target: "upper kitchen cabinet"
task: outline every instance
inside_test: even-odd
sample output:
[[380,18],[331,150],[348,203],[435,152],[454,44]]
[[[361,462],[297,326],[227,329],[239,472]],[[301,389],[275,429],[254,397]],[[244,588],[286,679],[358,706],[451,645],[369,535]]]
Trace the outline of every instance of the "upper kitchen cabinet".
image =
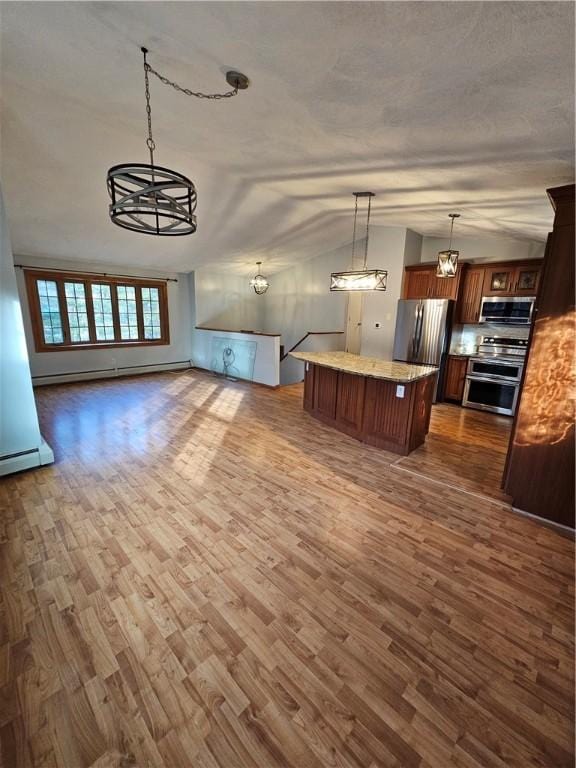
[[423,299],[429,297],[430,288],[432,277],[432,273],[429,266],[419,266],[407,267],[405,269],[403,292],[403,298],[408,299]]
[[457,306],[456,315],[456,322],[462,324],[473,324],[478,323],[479,319],[485,274],[485,267],[479,267],[469,266],[464,272],[462,279],[462,289]]
[[519,263],[510,262],[485,267],[483,290],[483,296],[511,296],[515,295],[536,296],[540,279],[541,261]]
[[536,296],[538,290],[541,273],[541,263],[536,266],[533,265],[529,266],[518,267],[515,274],[514,293],[516,295]]
[[405,267],[405,271],[403,291],[403,298],[408,299],[457,299],[462,269],[458,267],[456,278],[436,278],[436,263],[433,264],[423,264]]

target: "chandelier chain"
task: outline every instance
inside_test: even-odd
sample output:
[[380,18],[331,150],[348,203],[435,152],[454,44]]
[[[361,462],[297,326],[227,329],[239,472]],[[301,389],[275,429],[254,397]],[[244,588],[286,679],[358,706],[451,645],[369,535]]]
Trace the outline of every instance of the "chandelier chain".
[[355,194],[355,204],[354,223],[353,230],[352,253],[352,261],[351,268],[353,271],[354,267],[355,248],[356,238],[357,213],[358,209],[358,196],[359,195]]
[[149,81],[148,72],[148,65],[146,59],[146,52],[143,48],[144,62],[145,92],[148,132],[148,136],[146,141],[150,154],[151,167],[154,165],[153,153],[156,147],[153,137],[152,130],[152,124]]
[[366,270],[367,266],[368,247],[369,235],[369,227],[371,211],[371,196],[368,199],[368,208],[367,213],[366,232],[365,244],[364,263],[364,270]]
[[162,75],[154,69],[147,63],[145,63],[145,67],[146,71],[154,75],[165,85],[170,86],[178,92],[182,93],[185,95],[202,99],[215,100],[230,98],[238,94],[238,87],[224,93],[207,94],[200,92],[196,92],[184,87]]

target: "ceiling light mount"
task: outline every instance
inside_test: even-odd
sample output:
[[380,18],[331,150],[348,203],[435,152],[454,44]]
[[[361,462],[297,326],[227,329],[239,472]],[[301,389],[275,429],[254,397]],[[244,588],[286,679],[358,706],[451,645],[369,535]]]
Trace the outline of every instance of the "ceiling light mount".
[[242,73],[235,71],[231,70],[226,73],[226,82],[230,85],[237,90],[244,90],[248,88],[250,84],[250,81],[248,77]]
[[148,48],[142,47],[148,134],[146,141],[151,163],[132,163],[116,165],[109,169],[107,176],[107,185],[110,198],[109,213],[112,222],[126,229],[149,234],[171,236],[193,234],[197,228],[195,211],[197,203],[197,194],[193,181],[180,173],[154,164],[154,153],[156,146],[152,132],[149,75],[153,74],[163,83],[186,95],[211,100],[229,99],[248,87],[249,79],[241,73],[231,71],[226,74],[227,83],[232,85],[232,90],[224,93],[207,94],[184,88],[160,74],[147,62]]

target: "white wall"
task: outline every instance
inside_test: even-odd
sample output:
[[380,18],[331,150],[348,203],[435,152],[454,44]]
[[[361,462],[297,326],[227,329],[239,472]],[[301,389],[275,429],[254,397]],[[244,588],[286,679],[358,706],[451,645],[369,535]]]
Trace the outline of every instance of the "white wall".
[[0,393],[0,475],[53,461],[52,451],[42,442],[33,390],[22,315],[2,194],[0,189]]
[[286,351],[309,331],[341,331],[345,329],[347,293],[330,292],[330,272],[348,269],[350,262],[350,246],[346,245],[338,249],[322,254],[311,260],[299,262],[292,267],[270,276],[270,286],[264,297],[264,326],[266,331],[281,333]]
[[419,263],[421,236],[414,232],[400,227],[375,227],[370,230],[368,268],[379,268],[388,270],[387,288],[385,292],[367,293],[363,295],[361,355],[392,360],[397,304],[401,291],[405,265]]
[[218,271],[201,268],[194,272],[195,288],[196,325],[210,327],[238,330],[263,330],[264,316],[264,295],[258,297],[249,284],[249,277],[235,275],[224,271]]
[[[464,261],[475,261],[484,262],[544,258],[545,243],[536,241],[493,238],[488,237],[480,238],[459,237],[455,235],[453,239],[453,247],[460,250],[459,260]],[[438,251],[448,248],[448,238],[424,237],[422,243],[421,262],[436,262]]]
[[135,373],[141,370],[157,370],[177,364],[188,365],[191,358],[191,335],[194,322],[193,307],[193,275],[176,274],[165,271],[140,270],[119,265],[108,265],[20,256],[14,256],[14,262],[18,264],[63,270],[70,269],[119,274],[156,279],[163,277],[176,278],[178,282],[167,282],[170,335],[170,344],[145,347],[120,347],[100,349],[36,352],[33,337],[23,269],[15,269],[24,316],[24,323],[34,384],[53,383],[60,381],[126,373]]

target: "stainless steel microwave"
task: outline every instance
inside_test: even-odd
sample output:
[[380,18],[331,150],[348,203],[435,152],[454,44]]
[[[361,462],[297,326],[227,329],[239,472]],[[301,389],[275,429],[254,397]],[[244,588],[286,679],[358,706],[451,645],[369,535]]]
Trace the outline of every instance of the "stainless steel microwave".
[[479,323],[488,323],[514,325],[529,325],[531,322],[535,301],[535,297],[496,297],[492,296],[482,298]]

